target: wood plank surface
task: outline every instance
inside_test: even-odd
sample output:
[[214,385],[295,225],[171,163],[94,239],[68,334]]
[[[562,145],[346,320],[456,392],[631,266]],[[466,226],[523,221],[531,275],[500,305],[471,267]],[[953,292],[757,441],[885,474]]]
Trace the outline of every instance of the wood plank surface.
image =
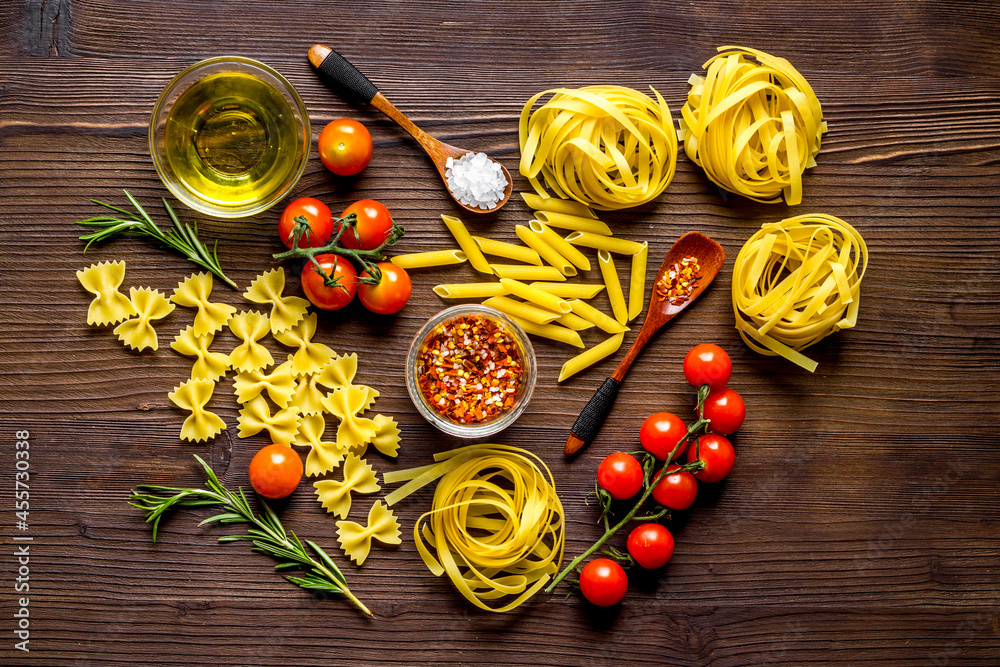
[[[623,2],[301,2],[30,0],[0,6],[0,504],[0,664],[11,665],[517,664],[522,665],[999,665],[1000,661],[1000,363],[1000,4],[985,2]],[[159,351],[131,353],[107,329],[85,326],[88,299],[74,272],[96,261],[125,259],[126,283],[169,291],[195,267],[141,239],[117,239],[84,253],[75,221],[98,213],[90,198],[121,204],[125,187],[160,220],[166,195],[147,154],[147,119],[158,94],[174,74],[202,57],[233,53],[264,60],[287,76],[307,103],[313,125],[313,156],[292,196],[318,196],[336,212],[360,197],[381,200],[407,230],[397,253],[454,246],[438,216],[457,213],[430,162],[408,136],[373,110],[348,104],[321,85],[304,56],[314,42],[327,42],[355,63],[416,124],[447,143],[487,151],[514,173],[515,192],[531,189],[518,173],[517,117],[529,96],[550,87],[609,83],[660,91],[677,119],[689,78],[722,44],[746,45],[788,58],[813,85],[829,125],[817,166],[807,171],[801,206],[765,205],[721,194],[681,151],[673,184],[654,203],[602,216],[623,237],[648,242],[654,267],[679,234],[694,228],[720,241],[730,261],[709,291],[640,356],[599,438],[575,460],[561,456],[569,426],[619,357],[558,385],[555,379],[571,348],[536,339],[540,378],[530,408],[515,425],[490,440],[531,448],[551,467],[567,516],[567,556],[576,556],[600,535],[591,492],[597,463],[611,451],[638,449],[638,427],[652,411],[689,413],[694,400],[679,368],[685,352],[698,342],[718,342],[734,359],[733,385],[747,400],[748,421],[734,438],[738,465],[726,482],[702,488],[694,507],[670,520],[676,551],[663,573],[633,576],[627,598],[617,609],[597,610],[574,595],[540,595],[509,615],[490,615],[466,605],[448,581],[427,572],[412,541],[412,524],[430,505],[430,487],[396,506],[405,541],[354,567],[337,548],[334,524],[305,483],[280,509],[287,526],[327,548],[378,618],[367,620],[340,599],[318,599],[287,583],[245,545],[217,545],[220,527],[196,527],[205,512],[181,512],[162,526],[157,543],[126,497],[138,482],[195,486],[204,481],[191,455],[205,456],[228,486],[247,486],[246,467],[265,437],[237,438],[237,405],[228,391],[217,391],[210,404],[229,428],[208,445],[178,440],[183,415],[165,395],[190,373],[190,361],[169,350],[169,339],[193,319],[182,307],[157,324]],[[814,374],[747,349],[732,326],[731,260],[761,223],[814,211],[840,216],[862,232],[870,251],[858,325],[808,350],[820,365]],[[461,441],[437,432],[415,412],[404,386],[405,351],[422,322],[446,305],[430,288],[476,277],[470,267],[412,271],[413,297],[398,316],[372,316],[356,305],[320,317],[319,341],[360,356],[358,379],[382,392],[375,409],[398,420],[404,439],[398,460],[370,456],[379,473],[424,464]],[[274,264],[276,209],[237,222],[209,218],[178,206],[180,214],[218,244],[221,263],[241,287]],[[339,179],[321,167],[315,137],[328,120],[348,116],[366,123],[376,144],[373,163],[356,179]],[[15,528],[15,433],[30,430],[30,528]],[[531,214],[517,195],[498,215],[467,221],[474,232],[509,241]],[[13,648],[20,596],[30,596],[30,654]],[[30,543],[30,593],[15,593],[16,548]],[[217,282],[213,297],[245,309],[249,303]],[[237,341],[226,331],[212,349],[229,350]]]

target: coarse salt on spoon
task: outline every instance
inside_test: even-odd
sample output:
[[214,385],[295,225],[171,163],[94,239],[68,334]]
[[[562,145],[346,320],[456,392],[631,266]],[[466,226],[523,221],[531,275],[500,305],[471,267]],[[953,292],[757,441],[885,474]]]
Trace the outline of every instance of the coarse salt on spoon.
[[[602,385],[585,407],[573,426],[565,447],[565,455],[572,455],[593,439],[611,410],[624,377],[634,361],[644,347],[660,329],[695,302],[717,275],[725,259],[724,250],[716,241],[698,232],[692,231],[684,234],[674,243],[658,271],[646,318],[636,339],[615,371]],[[655,287],[674,265],[682,262],[686,258],[694,258],[700,267],[698,283],[682,302],[676,303],[659,296]]]
[[489,213],[499,210],[509,199],[512,192],[512,179],[507,169],[495,161],[489,161],[498,164],[506,181],[506,186],[498,201],[491,207],[485,209],[463,203],[452,189],[448,182],[449,157],[456,161],[473,152],[441,142],[420,129],[384,97],[372,83],[355,67],[339,54],[324,45],[316,44],[309,49],[308,58],[324,82],[340,94],[373,106],[395,122],[412,136],[431,159],[443,181],[448,192],[460,207],[474,213]]

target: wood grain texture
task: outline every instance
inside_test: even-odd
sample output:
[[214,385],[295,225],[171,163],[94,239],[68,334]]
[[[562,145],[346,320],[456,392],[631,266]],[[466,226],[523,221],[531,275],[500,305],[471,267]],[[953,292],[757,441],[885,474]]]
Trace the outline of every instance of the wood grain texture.
[[[309,2],[39,0],[0,5],[0,479],[1,664],[34,665],[508,664],[553,665],[657,664],[730,666],[775,664],[1000,665],[1000,401],[1000,214],[1000,5],[961,1],[808,3],[672,2],[449,3],[438,0],[322,6]],[[169,291],[195,267],[141,239],[119,239],[83,254],[74,221],[96,214],[91,198],[121,204],[124,186],[161,221],[163,188],[148,158],[146,127],[156,95],[177,71],[200,58],[233,52],[263,60],[289,77],[309,107],[314,135],[330,120],[349,115],[367,124],[375,142],[375,160],[356,179],[336,179],[313,157],[292,196],[318,196],[336,212],[362,196],[385,202],[407,230],[398,253],[454,246],[438,215],[458,213],[430,162],[411,138],[374,110],[346,104],[320,84],[304,54],[315,41],[329,43],[353,62],[414,122],[441,141],[484,151],[506,163],[520,192],[516,119],[526,98],[549,87],[612,83],[661,92],[677,118],[688,78],[722,44],[744,44],[787,57],[814,86],[830,128],[799,207],[759,204],[721,195],[683,154],[671,187],[652,204],[602,216],[622,236],[648,243],[652,269],[682,232],[698,230],[721,242],[730,260],[709,290],[639,356],[600,435],[576,460],[566,461],[560,451],[575,417],[622,354],[558,386],[555,379],[571,348],[538,339],[539,379],[532,405],[497,441],[531,448],[550,465],[567,512],[567,554],[576,555],[598,537],[595,508],[585,502],[598,461],[612,451],[637,449],[640,420],[660,409],[686,415],[693,401],[679,363],[693,344],[712,340],[728,350],[750,417],[735,439],[738,467],[724,483],[702,488],[695,507],[672,518],[676,553],[661,576],[634,576],[627,600],[616,610],[595,611],[575,597],[541,596],[510,615],[485,615],[463,604],[449,582],[427,573],[412,542],[411,528],[432,498],[428,488],[397,506],[405,541],[398,548],[376,548],[361,569],[336,556],[335,527],[305,484],[280,510],[289,528],[329,549],[378,620],[368,621],[340,600],[319,600],[286,583],[243,544],[217,545],[222,529],[196,526],[205,513],[183,512],[162,526],[158,543],[126,499],[134,484],[200,485],[192,453],[207,457],[228,486],[246,485],[246,467],[264,438],[238,439],[230,374],[210,403],[229,428],[212,443],[185,444],[177,437],[183,417],[165,395],[188,376],[190,363],[167,346],[193,313],[180,307],[158,325],[159,351],[131,353],[107,329],[84,326],[88,298],[73,273],[95,261],[125,259],[126,283]],[[730,305],[731,259],[759,224],[812,210],[837,215],[859,228],[871,252],[858,326],[809,349],[820,365],[815,375],[749,351],[738,338]],[[414,297],[397,317],[373,317],[357,306],[321,316],[319,340],[361,357],[358,379],[382,392],[375,408],[398,419],[405,437],[398,462],[372,455],[379,472],[427,463],[434,452],[461,444],[424,423],[405,394],[403,367],[408,343],[425,319],[447,304],[430,292],[433,284],[474,279],[474,271],[462,266],[413,272]],[[239,222],[215,220],[182,210],[208,240],[220,239],[220,262],[241,287],[273,264],[275,210]],[[31,534],[31,654],[13,651],[13,536]],[[14,432],[31,431],[31,528],[23,534],[14,528]],[[497,216],[466,219],[474,233],[512,242],[530,214],[517,195]],[[252,306],[217,282],[214,297],[242,308]],[[212,347],[227,350],[237,342],[227,331]]]

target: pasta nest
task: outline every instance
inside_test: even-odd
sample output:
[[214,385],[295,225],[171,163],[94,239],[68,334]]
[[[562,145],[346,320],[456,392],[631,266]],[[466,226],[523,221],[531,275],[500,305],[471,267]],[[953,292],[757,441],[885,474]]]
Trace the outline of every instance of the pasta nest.
[[513,610],[543,587],[559,569],[564,554],[564,514],[550,472],[541,459],[525,450],[505,445],[486,444],[471,446],[440,455],[451,458],[437,465],[448,470],[436,487],[431,510],[419,518],[414,527],[414,537],[418,551],[431,572],[438,576],[446,573],[464,597],[480,609],[498,612]]
[[745,343],[754,350],[768,356],[780,355],[812,372],[818,364],[799,352],[837,331],[855,326],[859,310],[860,287],[867,265],[867,248],[862,236],[850,225],[837,217],[821,214],[805,214],[776,223],[767,223],[746,242],[734,262],[732,296],[737,328]]
[[[671,114],[662,96],[654,88],[655,100],[635,90],[618,86],[591,86],[578,89],[557,88],[544,91],[532,97],[523,108],[519,121],[520,173],[527,177],[540,196],[551,196],[549,190],[559,197],[572,199],[599,210],[614,210],[637,206],[653,200],[668,186],[674,176],[678,146]],[[551,98],[533,113],[532,108],[544,96],[551,94]]]
[[779,203],[783,195],[788,205],[800,204],[802,195],[802,175],[805,169],[813,167],[820,148],[822,134],[827,131],[820,104],[808,82],[787,60],[754,49],[727,46],[702,66],[708,71],[704,77],[692,74],[687,102],[682,106],[679,135],[688,157],[703,168],[708,178],[723,189],[762,203]]

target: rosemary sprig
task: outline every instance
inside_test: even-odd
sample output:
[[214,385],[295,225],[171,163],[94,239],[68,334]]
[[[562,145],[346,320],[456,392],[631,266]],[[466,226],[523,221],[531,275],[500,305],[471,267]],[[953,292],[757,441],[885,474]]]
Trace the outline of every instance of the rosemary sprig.
[[274,568],[279,571],[298,569],[305,571],[304,576],[285,576],[287,580],[307,590],[342,594],[367,615],[375,616],[349,589],[344,575],[324,550],[310,540],[301,541],[294,532],[286,531],[278,517],[266,502],[260,500],[264,511],[260,517],[253,512],[241,488],[235,493],[225,488],[205,461],[195,454],[195,458],[203,467],[207,475],[206,485],[209,489],[167,487],[141,484],[131,494],[129,504],[146,512],[146,522],[153,522],[153,541],[155,542],[159,522],[166,513],[174,509],[211,506],[221,506],[224,511],[202,521],[199,525],[214,523],[249,523],[247,534],[219,537],[220,542],[250,541],[253,546],[252,551],[268,555],[280,562]]
[[225,275],[219,263],[217,252],[218,240],[211,251],[199,240],[196,221],[188,225],[181,222],[165,198],[162,201],[173,226],[165,232],[158,226],[126,189],[124,194],[139,214],[95,200],[90,200],[96,204],[121,214],[126,217],[98,216],[77,222],[77,224],[97,229],[78,238],[87,242],[84,252],[95,242],[102,242],[118,234],[129,236],[148,236],[180,254],[190,261],[210,271],[236,290],[237,285]]

